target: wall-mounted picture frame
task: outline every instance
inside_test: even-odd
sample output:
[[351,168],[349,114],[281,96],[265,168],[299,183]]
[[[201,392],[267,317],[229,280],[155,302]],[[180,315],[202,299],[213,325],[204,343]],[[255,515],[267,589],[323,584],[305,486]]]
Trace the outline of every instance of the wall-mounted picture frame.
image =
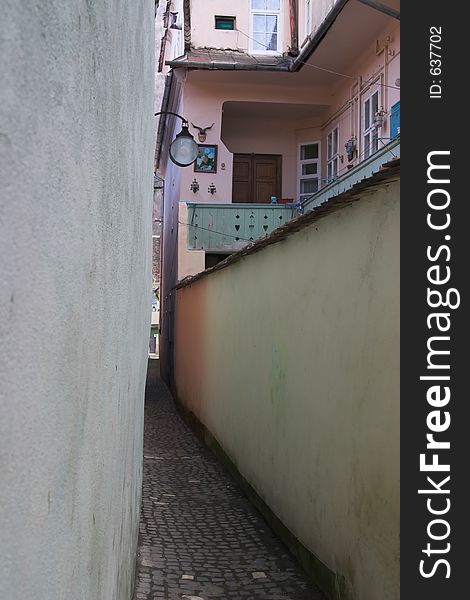
[[194,164],[194,172],[201,173],[208,173],[212,174],[217,172],[217,145],[211,144],[198,144],[198,154],[196,160]]

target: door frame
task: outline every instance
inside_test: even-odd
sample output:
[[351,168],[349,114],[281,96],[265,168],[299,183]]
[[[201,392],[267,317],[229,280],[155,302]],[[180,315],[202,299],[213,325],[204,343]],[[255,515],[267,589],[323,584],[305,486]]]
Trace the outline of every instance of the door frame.
[[[253,161],[252,166],[253,167],[255,157],[256,158],[261,158],[265,157],[271,159],[276,159],[276,185],[279,192],[278,197],[278,201],[282,195],[282,162],[283,154],[251,153],[233,153],[233,162],[235,162],[235,157],[249,158]],[[253,175],[251,184],[250,197],[254,198],[255,196],[254,189],[255,191],[255,179]],[[233,200],[233,168],[232,171],[232,203],[234,203]],[[254,174],[254,168],[251,169],[252,174]],[[250,202],[252,204],[258,204],[260,203]]]

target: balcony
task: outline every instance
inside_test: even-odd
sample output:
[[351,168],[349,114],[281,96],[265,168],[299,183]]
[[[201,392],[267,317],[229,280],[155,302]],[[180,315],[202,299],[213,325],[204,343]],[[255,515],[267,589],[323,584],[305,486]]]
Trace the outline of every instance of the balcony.
[[188,250],[203,250],[207,252],[226,253],[235,252],[250,242],[270,233],[275,229],[294,217],[298,214],[294,204],[234,204],[192,203],[188,202]]
[[[201,250],[214,253],[233,253],[252,241],[269,234],[275,229],[299,214],[295,204],[269,204],[197,203],[187,202],[188,210],[188,233],[187,246],[189,250]],[[303,210],[308,211],[349,189],[354,185],[378,172],[384,164],[400,156],[400,141],[399,137],[386,145],[368,159],[360,163],[342,176],[327,185],[302,203]]]
[[361,162],[341,176],[322,188],[312,196],[304,200],[302,204],[304,211],[309,211],[347,190],[357,183],[371,176],[380,170],[384,164],[400,157],[400,137],[387,144],[367,159]]

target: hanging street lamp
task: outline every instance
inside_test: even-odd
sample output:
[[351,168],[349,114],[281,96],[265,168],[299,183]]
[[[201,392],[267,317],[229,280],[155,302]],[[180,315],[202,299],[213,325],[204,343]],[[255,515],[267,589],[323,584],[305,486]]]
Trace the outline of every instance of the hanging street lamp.
[[189,122],[183,117],[173,112],[165,111],[155,113],[155,117],[162,114],[169,114],[177,117],[182,120],[182,128],[170,145],[169,154],[171,161],[179,167],[187,167],[194,163],[197,157],[198,151],[198,145],[189,131]]

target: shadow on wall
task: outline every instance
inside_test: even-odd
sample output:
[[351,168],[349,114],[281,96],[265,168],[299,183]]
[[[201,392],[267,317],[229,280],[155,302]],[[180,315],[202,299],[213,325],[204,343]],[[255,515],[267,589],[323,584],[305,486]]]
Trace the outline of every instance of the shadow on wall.
[[160,360],[155,358],[151,358],[149,357],[148,361],[147,376],[146,380],[145,397],[146,402],[155,398],[155,390],[157,385],[160,378]]

